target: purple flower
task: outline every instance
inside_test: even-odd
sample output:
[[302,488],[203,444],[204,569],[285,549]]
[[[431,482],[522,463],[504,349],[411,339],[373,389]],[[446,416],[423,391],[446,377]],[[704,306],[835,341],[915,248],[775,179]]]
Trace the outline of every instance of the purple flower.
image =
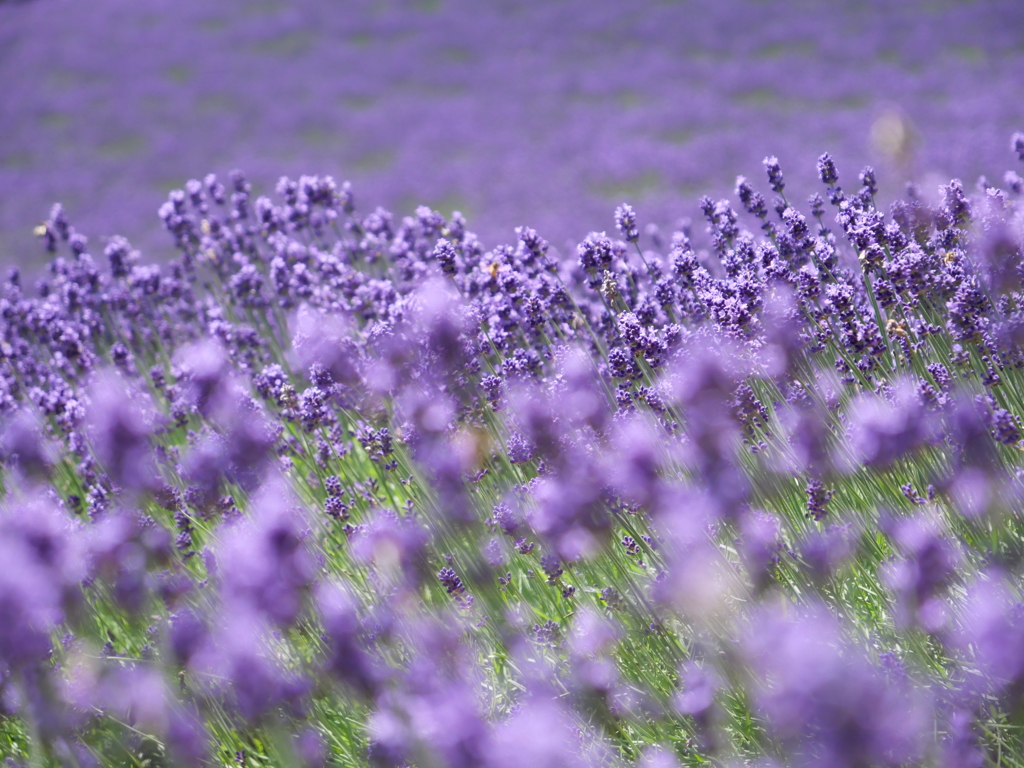
[[610,654],[623,635],[623,630],[619,623],[589,608],[580,610],[573,622],[570,640],[570,647],[574,654],[587,657],[605,655]]
[[299,396],[298,412],[304,430],[308,432],[314,432],[321,426],[326,414],[324,392],[316,386],[305,389]]
[[985,764],[986,755],[974,726],[974,718],[970,712],[963,709],[956,709],[949,715],[944,738],[942,744],[943,765],[953,768],[982,768]]
[[623,498],[644,505],[651,504],[657,497],[662,485],[660,474],[663,469],[663,435],[656,432],[645,419],[639,417],[626,418],[616,422],[610,448],[605,459],[609,484]]
[[450,241],[444,238],[440,238],[434,248],[432,256],[438,263],[443,274],[450,276],[456,275],[456,260],[458,257],[457,251]]
[[767,206],[762,195],[754,190],[743,176],[739,176],[736,180],[736,186],[735,193],[746,211],[751,214],[763,219],[767,216]]
[[176,763],[187,766],[198,766],[204,764],[209,756],[210,738],[205,724],[199,715],[191,706],[180,704],[170,709],[166,733],[166,738],[169,754]]
[[847,524],[831,526],[823,531],[810,533],[799,546],[800,555],[807,564],[815,581],[823,583],[834,576],[839,570],[856,552],[856,532],[848,522]]
[[605,233],[591,232],[584,241],[577,246],[577,253],[579,265],[584,271],[589,272],[604,270],[611,266],[612,260],[612,243]]
[[859,179],[863,187],[872,195],[877,194],[878,189],[874,169],[870,166],[864,168],[859,175]]
[[773,567],[778,562],[782,545],[778,520],[768,513],[754,512],[743,517],[741,521],[742,536],[739,543],[744,563],[757,589],[762,591],[771,583]]
[[460,596],[465,592],[465,588],[461,580],[453,569],[449,567],[445,567],[438,572],[437,577],[441,584],[449,595]]
[[636,242],[639,238],[639,231],[637,227],[635,210],[628,204],[622,204],[615,210],[615,220],[616,226],[623,238],[629,242]]
[[834,491],[830,489],[826,489],[822,483],[816,479],[811,479],[804,490],[807,497],[806,507],[809,516],[816,521],[822,520],[827,514],[827,505],[834,495]]
[[217,632],[211,635],[191,660],[190,666],[211,692],[223,698],[237,714],[250,723],[257,721],[272,708],[282,703],[289,694],[292,681],[272,661],[273,656],[268,652],[266,626],[247,606],[239,605],[219,619]]
[[677,358],[672,373],[673,399],[681,405],[687,422],[687,435],[686,458],[695,468],[704,484],[719,500],[723,516],[735,516],[747,491],[747,482],[733,460],[742,432],[735,419],[734,405],[737,387],[746,375],[749,365],[738,347],[722,335],[708,338],[695,337]]
[[779,609],[765,608],[755,618],[745,643],[756,676],[758,709],[766,718],[771,729],[792,752],[797,762],[809,766],[845,766],[878,765],[895,766],[919,760],[930,725],[928,707],[904,685],[895,685],[846,642],[837,622],[823,606],[814,606],[796,616],[785,617]]
[[574,734],[574,723],[569,713],[557,701],[537,696],[527,700],[517,712],[494,729],[487,751],[487,764],[496,768],[517,768],[524,765],[535,766],[539,768],[581,768],[591,763]]
[[558,556],[573,560],[595,553],[609,530],[611,522],[603,503],[600,483],[593,473],[594,469],[581,462],[578,470],[539,478],[532,492],[537,507],[529,519],[534,530],[553,543]]
[[716,735],[712,730],[721,714],[715,700],[715,696],[721,684],[714,671],[700,666],[693,662],[686,662],[680,672],[682,682],[681,691],[675,696],[674,704],[677,711],[694,719],[701,738],[703,752],[711,752],[715,750]]
[[513,432],[508,439],[506,449],[510,462],[514,464],[521,464],[530,461],[534,455],[534,448],[519,432]]
[[47,477],[57,458],[56,448],[43,432],[43,426],[36,412],[24,408],[8,419],[0,433],[0,461],[16,466],[24,473],[31,477]]
[[98,375],[90,387],[87,414],[90,436],[97,456],[113,482],[122,488],[140,490],[149,489],[154,486],[157,476],[151,449],[150,438],[155,428],[155,413],[143,395],[128,384],[118,373],[108,370]]
[[303,519],[286,487],[278,480],[264,485],[254,500],[251,519],[236,524],[229,529],[217,551],[218,566],[221,574],[222,592],[226,610],[246,610],[263,615],[273,623],[285,625],[295,621],[302,606],[302,597],[313,576],[313,563],[302,540]]
[[169,710],[174,698],[166,689],[162,673],[154,666],[132,665],[121,667],[108,668],[102,676],[87,689],[78,688],[72,700],[80,709],[101,708],[142,730],[159,733],[165,729],[170,718]]
[[1021,441],[1021,435],[1018,418],[1005,409],[993,404],[989,416],[991,433],[995,440],[1005,445],[1015,445]]
[[1018,158],[1022,161],[1024,161],[1024,133],[1020,132],[1016,132],[1012,135],[1010,144],[1011,146],[1011,150],[1017,154]]
[[216,419],[233,406],[238,394],[230,368],[230,362],[222,345],[215,340],[207,339],[184,348],[176,356],[177,374],[185,389],[185,398],[203,417]]
[[861,394],[848,408],[848,440],[852,460],[847,462],[847,470],[853,471],[862,464],[875,468],[883,468],[928,443],[934,434],[931,418],[918,397],[915,387],[909,382],[901,382],[895,386],[889,397]]
[[378,572],[389,574],[396,571],[402,578],[405,586],[412,587],[427,576],[428,568],[426,547],[429,535],[422,525],[412,518],[400,518],[391,513],[378,512],[359,532],[353,539],[353,554],[362,563],[376,565]]
[[64,609],[73,595],[72,587],[84,576],[80,554],[71,535],[69,522],[43,498],[29,498],[11,506],[0,515],[0,561],[5,564],[0,570],[0,662],[14,667],[43,660],[50,649],[50,634],[64,616]]
[[361,624],[356,611],[356,605],[348,592],[341,585],[325,584],[317,589],[317,603],[325,632],[322,638],[329,650],[324,667],[329,674],[352,687],[361,694],[368,697],[373,695],[379,682],[380,674],[374,667],[361,641]]
[[507,536],[515,538],[523,523],[517,514],[506,503],[499,503],[494,507],[491,519],[496,526]]
[[1013,595],[1004,574],[996,571],[980,575],[970,584],[962,615],[952,639],[955,646],[978,672],[967,682],[967,693],[1008,697],[1008,704],[1011,709],[1019,705],[1024,677],[1024,610]]
[[207,625],[195,612],[188,608],[183,608],[171,615],[170,620],[169,638],[175,661],[180,664],[187,664],[194,654],[203,647],[209,636],[209,631]]
[[354,385],[360,381],[361,364],[357,349],[349,335],[349,324],[345,316],[339,313],[326,313],[304,304],[295,314],[292,323],[292,344],[295,360],[299,367],[308,370],[315,364],[319,364],[338,384]]
[[830,154],[826,152],[818,158],[817,165],[819,177],[823,183],[830,187],[836,185],[838,181],[838,174],[835,163]]
[[942,532],[936,521],[928,517],[889,521],[887,525],[902,556],[890,564],[884,574],[884,581],[896,594],[896,621],[903,626],[917,625],[929,632],[935,632],[943,627],[946,619],[946,608],[941,599],[957,573],[961,560],[959,551]]
[[765,167],[769,183],[773,190],[777,193],[781,194],[785,186],[781,169],[778,159],[773,156],[764,158],[763,163]]
[[1005,185],[1015,193],[1019,195],[1024,193],[1024,179],[1016,172],[1011,170],[1005,173],[1003,179]]

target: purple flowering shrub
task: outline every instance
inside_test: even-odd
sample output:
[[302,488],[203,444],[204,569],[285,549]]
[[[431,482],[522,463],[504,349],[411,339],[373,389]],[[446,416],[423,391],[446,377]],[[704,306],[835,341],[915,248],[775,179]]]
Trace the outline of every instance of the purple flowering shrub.
[[779,161],[766,158],[767,185],[737,180],[736,201],[701,199],[706,231],[648,231],[628,204],[614,212],[615,231],[588,234],[572,259],[559,259],[538,231],[520,226],[515,243],[486,247],[457,212],[448,218],[425,206],[406,218],[358,210],[350,186],[325,177],[281,178],[275,199],[255,195],[243,174],[188,181],[158,212],[179,253],[170,264],[148,264],[124,237],[94,247],[57,206],[36,232],[54,255],[46,276],[30,289],[12,268],[0,296],[0,458],[0,748],[17,764],[480,766],[717,765],[885,766],[1019,764],[1024,693],[1024,533],[1020,458],[1024,409],[1024,205],[1020,183],[916,189],[883,210],[871,168],[850,185],[827,154],[817,164],[823,188],[805,207],[789,197]]

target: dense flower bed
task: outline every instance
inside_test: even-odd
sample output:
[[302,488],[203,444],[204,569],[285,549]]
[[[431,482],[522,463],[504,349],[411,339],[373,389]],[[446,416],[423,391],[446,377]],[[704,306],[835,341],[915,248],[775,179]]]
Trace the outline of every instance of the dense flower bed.
[[[697,215],[692,203],[700,194],[727,195],[735,175],[773,153],[791,168],[806,167],[827,147],[844,167],[875,163],[884,185],[896,195],[907,173],[971,179],[1002,170],[1005,136],[1020,128],[1020,72],[1024,70],[1024,5],[1017,0],[863,0],[839,4],[798,0],[660,0],[642,3],[565,0],[531,3],[460,0],[347,0],[342,10],[334,0],[121,0],[0,2],[0,255],[33,265],[28,227],[57,199],[91,236],[125,234],[154,261],[167,250],[151,211],[190,176],[242,166],[256,189],[270,191],[280,174],[325,173],[352,180],[362,197],[404,215],[425,203],[447,215],[459,208],[488,243],[505,242],[517,223],[529,223],[562,252],[592,229],[605,229],[607,212],[625,198],[642,207],[649,222]],[[812,191],[811,176],[790,179],[801,200]]]
[[[357,208],[351,189],[326,177],[282,178],[275,199],[254,197],[244,175],[191,181],[159,210],[179,252],[171,264],[150,264],[120,236],[92,246],[58,206],[36,232],[55,255],[45,279],[29,288],[12,268],[0,297],[3,500],[0,527],[0,751],[35,765],[145,764],[535,766],[774,763],[823,766],[1020,764],[1023,675],[1021,416],[1024,412],[1024,210],[1019,176],[970,192],[959,182],[917,190],[881,211],[871,168],[849,184],[826,154],[817,163],[823,190],[800,209],[775,158],[766,158],[767,186],[737,179],[737,201],[702,199],[709,247],[696,247],[687,228],[663,235],[622,204],[612,233],[590,233],[571,260],[555,260],[539,232],[522,226],[513,245],[484,246],[457,212],[448,218],[424,206],[408,219]],[[1024,135],[1015,135],[1012,150],[1024,160]]]

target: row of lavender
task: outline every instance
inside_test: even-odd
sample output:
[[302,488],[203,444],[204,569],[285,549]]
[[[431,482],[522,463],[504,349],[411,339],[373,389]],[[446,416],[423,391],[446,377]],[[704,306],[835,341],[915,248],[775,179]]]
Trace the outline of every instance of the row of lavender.
[[[152,214],[165,194],[190,174],[243,166],[255,188],[272,189],[278,175],[313,168],[351,178],[362,198],[409,213],[417,202],[470,213],[475,231],[497,244],[511,224],[528,222],[560,249],[592,228],[604,229],[607,213],[621,198],[643,204],[647,217],[669,222],[700,193],[725,195],[735,172],[775,153],[792,167],[813,163],[818,147],[829,146],[844,166],[876,158],[898,177],[930,171],[969,179],[1002,167],[1005,138],[1019,123],[1019,74],[1024,68],[1024,6],[1014,0],[880,0],[824,5],[798,0],[699,0],[628,5],[571,0],[525,5],[463,0],[351,0],[341,14],[332,0],[287,3],[276,0],[179,0],[156,5],[107,0],[85,6],[54,0],[0,3],[0,119],[4,140],[0,145],[0,247],[26,267],[37,264],[26,225],[59,198],[84,231],[127,234],[152,258],[163,257],[166,243]],[[799,174],[790,183],[804,198],[813,187],[811,174]]]
[[[1018,596],[1024,547],[1019,456],[1024,398],[1023,180],[1009,171],[1005,191],[982,182],[972,195],[954,180],[933,199],[913,188],[884,214],[870,168],[845,190],[828,155],[817,166],[826,195],[809,200],[809,217],[790,202],[779,163],[766,159],[770,199],[739,178],[739,212],[727,201],[701,200],[708,234],[642,228],[629,205],[616,211],[617,238],[593,232],[571,260],[558,258],[537,231],[520,227],[516,244],[486,249],[456,213],[449,220],[426,207],[398,223],[384,209],[357,215],[350,188],[326,178],[281,179],[277,201],[253,196],[244,176],[190,182],[159,210],[181,253],[171,265],[146,264],[122,237],[104,243],[104,269],[58,206],[36,232],[58,255],[32,293],[12,270],[1,295],[3,510],[0,516],[0,750],[36,765],[356,764],[450,766],[778,763],[821,766],[1019,764],[1024,686],[1024,605]],[[1012,146],[1024,160],[1024,134]]]

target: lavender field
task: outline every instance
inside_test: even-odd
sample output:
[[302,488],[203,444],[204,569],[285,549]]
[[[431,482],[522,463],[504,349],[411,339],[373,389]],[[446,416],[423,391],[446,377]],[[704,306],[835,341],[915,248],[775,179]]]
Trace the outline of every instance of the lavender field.
[[[510,239],[516,225],[532,226],[567,254],[589,231],[606,229],[607,211],[627,198],[663,228],[699,215],[696,199],[728,195],[735,179],[773,154],[792,168],[807,168],[827,149],[843,167],[876,166],[888,201],[898,196],[907,177],[998,181],[1005,169],[1005,138],[1020,127],[1020,74],[1024,69],[1024,6],[1015,0],[817,3],[793,1],[473,3],[459,0],[325,2],[110,0],[88,3],[7,0],[0,3],[0,191],[0,247],[23,262],[32,260],[31,229],[58,199],[94,238],[122,234],[162,259],[170,255],[153,214],[170,190],[206,173],[245,168],[258,192],[269,193],[280,176],[318,173],[352,181],[365,203],[409,216],[418,205],[465,213],[488,244]],[[803,176],[791,181],[801,201],[814,189]]]
[[0,254],[0,752],[6,766],[365,766],[433,768],[759,766],[1024,766],[1024,340],[1024,5],[1009,2],[707,3],[197,3],[0,2]]

